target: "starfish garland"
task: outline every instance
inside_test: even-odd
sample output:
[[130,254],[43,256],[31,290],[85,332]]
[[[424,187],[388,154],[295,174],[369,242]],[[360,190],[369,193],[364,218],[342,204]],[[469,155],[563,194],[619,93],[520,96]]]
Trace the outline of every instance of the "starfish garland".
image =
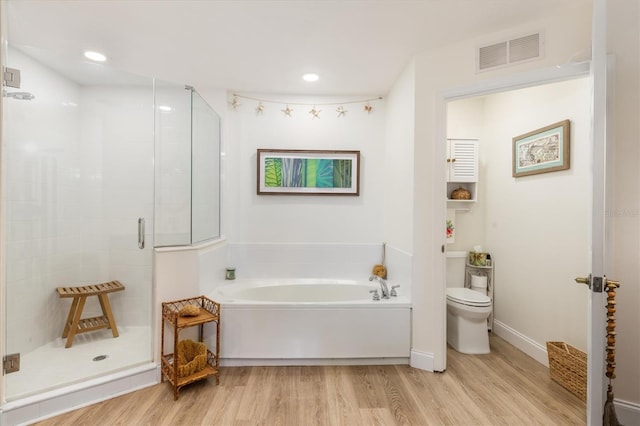
[[324,110],[318,109],[318,106],[333,106],[337,107],[335,110],[337,114],[337,118],[346,117],[346,113],[350,111],[343,106],[346,104],[364,104],[364,111],[370,114],[374,111],[374,107],[369,102],[384,99],[381,97],[368,99],[348,101],[337,103],[322,103],[310,104],[294,102],[282,102],[275,100],[261,99],[237,94],[233,94],[233,99],[229,102],[234,111],[236,110],[242,105],[238,99],[241,98],[252,100],[257,102],[257,105],[255,109],[257,115],[263,115],[266,108],[265,103],[272,103],[284,105],[287,107],[280,110],[286,117],[292,117],[293,110],[290,105],[314,106],[307,112],[312,115],[312,119],[320,118],[320,113]]
[[285,109],[281,110],[286,116],[291,117],[291,116],[293,109],[290,108],[288,104]]
[[235,110],[241,105],[239,101],[237,96],[234,95],[233,99],[231,103],[232,108]]
[[312,114],[312,119],[319,118],[320,118],[319,115],[322,110],[320,110],[316,109],[315,104],[312,109],[308,112],[311,114]]

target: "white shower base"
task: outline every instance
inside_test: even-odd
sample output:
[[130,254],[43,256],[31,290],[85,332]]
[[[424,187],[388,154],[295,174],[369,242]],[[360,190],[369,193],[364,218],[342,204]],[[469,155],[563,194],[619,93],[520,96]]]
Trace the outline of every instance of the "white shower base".
[[[76,335],[72,347],[64,348],[66,339],[59,338],[28,353],[21,354],[20,371],[5,376],[5,396],[7,401],[13,401],[57,388],[77,383],[152,361],[152,348],[150,327],[134,327],[118,326],[119,337],[114,339],[109,329]],[[107,354],[107,358],[101,361],[93,361],[93,357]]]

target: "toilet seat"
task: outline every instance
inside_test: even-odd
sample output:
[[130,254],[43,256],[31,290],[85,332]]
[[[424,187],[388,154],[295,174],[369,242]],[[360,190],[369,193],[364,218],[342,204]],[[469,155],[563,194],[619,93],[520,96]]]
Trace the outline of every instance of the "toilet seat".
[[452,302],[457,303],[468,306],[479,307],[487,307],[491,306],[491,299],[487,296],[479,292],[472,290],[468,288],[447,288],[447,299]]

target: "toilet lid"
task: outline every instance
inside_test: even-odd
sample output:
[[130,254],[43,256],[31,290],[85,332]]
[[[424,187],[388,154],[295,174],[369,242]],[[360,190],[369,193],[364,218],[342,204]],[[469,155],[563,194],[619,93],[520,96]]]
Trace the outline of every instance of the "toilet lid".
[[470,306],[474,306],[483,307],[491,305],[491,301],[488,296],[476,291],[466,288],[447,288],[447,299],[448,299],[454,302]]

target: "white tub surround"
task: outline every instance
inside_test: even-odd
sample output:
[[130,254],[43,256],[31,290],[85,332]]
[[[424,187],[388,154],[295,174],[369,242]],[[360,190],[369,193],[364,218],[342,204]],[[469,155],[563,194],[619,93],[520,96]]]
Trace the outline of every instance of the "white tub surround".
[[[382,243],[369,244],[339,243],[229,243],[228,247],[228,266],[236,267],[236,277],[242,279],[263,279],[332,278],[358,280],[366,280],[372,272],[372,267],[382,261]],[[403,285],[402,294],[411,297],[411,284],[412,255],[387,244],[386,249],[386,263],[389,279]],[[211,287],[206,281],[201,281],[201,287]],[[217,271],[215,277],[223,277],[223,272]]]
[[221,360],[223,365],[302,365],[388,363],[408,363],[410,351],[411,307],[409,299],[401,293],[398,297],[373,302],[369,290],[378,289],[378,285],[367,281],[314,279],[296,280],[284,279],[280,280],[241,280],[218,288],[208,296],[222,304],[221,339]]

